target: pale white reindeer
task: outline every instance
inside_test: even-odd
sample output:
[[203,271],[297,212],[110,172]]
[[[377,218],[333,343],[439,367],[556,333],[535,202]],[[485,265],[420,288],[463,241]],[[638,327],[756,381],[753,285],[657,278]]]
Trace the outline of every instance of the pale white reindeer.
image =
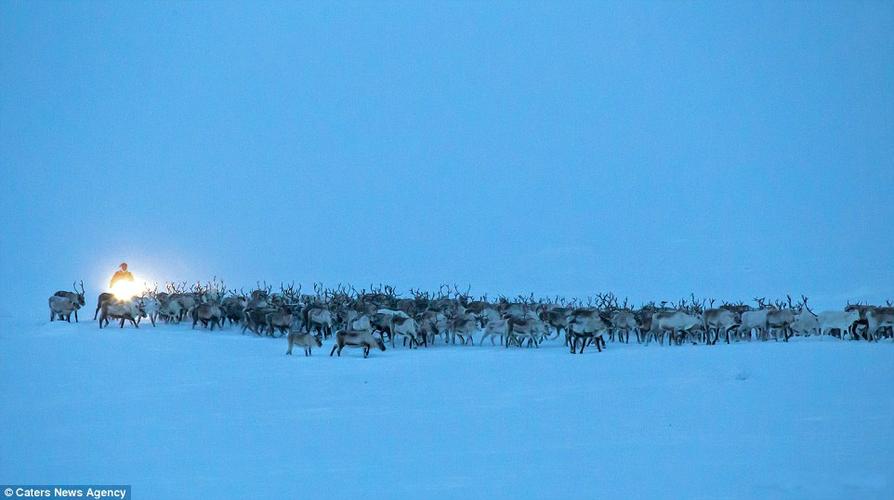
[[73,311],[76,322],[78,322],[78,311],[80,308],[85,306],[85,298],[84,283],[82,279],[80,282],[80,291],[78,291],[78,283],[73,283],[73,292],[65,291],[57,291],[53,296],[69,298],[76,306]]
[[54,295],[48,298],[48,303],[50,311],[50,320],[51,322],[58,318],[58,319],[70,322],[71,316],[74,313],[80,308],[79,304],[68,297],[63,297]]
[[843,338],[846,333],[850,332],[853,325],[861,319],[859,311],[855,310],[849,311],[823,311],[818,314],[818,321],[821,335],[830,335],[834,330],[838,330]]
[[733,311],[723,307],[718,308],[710,308],[704,311],[702,316],[704,320],[705,325],[706,343],[710,345],[716,344],[722,331],[725,335],[726,344],[730,344],[730,334],[739,327],[740,320],[739,315]]
[[108,300],[102,303],[99,319],[99,328],[107,327],[111,319],[120,320],[119,328],[123,328],[125,321],[130,321],[135,328],[138,328],[137,318],[146,317],[146,314],[142,304],[142,299],[136,297],[129,300]]
[[668,344],[676,343],[678,345],[682,343],[686,335],[692,335],[697,331],[703,332],[705,328],[703,320],[700,315],[687,313],[682,311],[659,311],[652,314],[652,329],[647,344],[651,338],[657,338],[662,346],[666,332],[668,336]]
[[392,345],[393,348],[393,338],[397,335],[402,335],[412,348],[421,344],[424,342],[419,339],[418,326],[417,322],[412,318],[402,315],[395,315],[391,317]]
[[499,318],[501,319],[491,319],[484,325],[483,334],[479,342],[479,345],[483,345],[486,339],[490,338],[492,345],[495,345],[494,337],[499,337],[502,346],[509,334],[509,319]]
[[288,334],[288,346],[287,355],[292,355],[293,346],[300,346],[304,348],[305,356],[311,356],[313,347],[322,347],[322,343],[319,337],[310,333],[296,332],[292,332]]

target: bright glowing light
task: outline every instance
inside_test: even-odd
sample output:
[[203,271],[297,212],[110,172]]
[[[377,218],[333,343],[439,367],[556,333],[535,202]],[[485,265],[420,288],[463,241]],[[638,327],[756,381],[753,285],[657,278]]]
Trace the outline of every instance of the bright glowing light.
[[134,279],[134,281],[122,280],[117,281],[109,291],[114,294],[117,299],[122,300],[128,300],[135,296],[141,295],[144,288],[137,284],[138,280]]

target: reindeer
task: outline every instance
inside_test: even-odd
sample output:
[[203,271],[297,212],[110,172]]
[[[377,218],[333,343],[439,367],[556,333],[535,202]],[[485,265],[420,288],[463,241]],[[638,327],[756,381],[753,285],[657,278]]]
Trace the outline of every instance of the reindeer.
[[794,323],[796,318],[794,310],[787,308],[783,309],[768,310],[766,319],[768,332],[773,335],[774,339],[778,340],[776,333],[777,330],[782,330],[784,336],[784,340],[786,343],[793,334],[792,324]]
[[455,340],[457,336],[460,338],[462,346],[468,343],[474,345],[473,335],[478,329],[477,319],[473,316],[461,313],[448,316],[447,327],[445,331],[449,343],[455,344]]
[[[373,331],[378,331],[381,335],[388,334],[393,349],[394,345],[394,336],[399,334],[404,336],[405,340],[410,340],[410,346],[422,344],[418,337],[418,323],[406,313],[404,311],[385,308],[379,308],[369,321]],[[425,343],[427,346],[427,339]]]
[[472,309],[466,309],[467,313],[474,314],[481,328],[484,328],[487,323],[493,321],[497,321],[503,318],[502,316],[496,308],[492,307],[486,307],[481,309],[477,312],[472,312]]
[[435,337],[441,333],[446,334],[448,327],[448,321],[445,315],[435,310],[426,310],[421,315],[417,321],[419,335],[424,341],[426,345],[434,343]]
[[373,331],[373,326],[369,314],[352,309],[348,309],[343,312],[343,316],[339,322],[344,326],[344,329],[358,331],[358,330]]
[[658,338],[660,344],[663,345],[664,333],[668,332],[668,346],[675,342],[678,346],[683,342],[685,335],[690,334],[694,331],[704,331],[704,326],[702,318],[697,315],[676,310],[674,311],[661,311],[653,313],[652,322],[653,331],[650,331],[651,338]]
[[193,320],[192,325],[193,330],[199,321],[206,327],[210,326],[210,331],[214,330],[215,325],[221,330],[224,316],[222,308],[214,302],[197,304],[191,311],[191,315]]
[[333,318],[331,313],[327,307],[315,305],[306,307],[302,312],[305,331],[309,334],[313,329],[317,334],[321,334],[327,339],[332,333]]
[[483,345],[486,339],[490,338],[492,345],[495,345],[494,340],[494,336],[499,336],[502,346],[504,343],[504,338],[508,344],[509,326],[509,319],[500,318],[495,320],[491,319],[484,325],[483,334],[479,342],[479,345]]
[[636,333],[638,343],[640,340],[640,334],[635,316],[632,311],[622,309],[611,312],[610,321],[612,328],[612,335],[616,332],[618,332],[618,339],[619,343],[623,339],[624,343],[629,343],[629,334],[630,330],[634,330]]
[[796,332],[798,332],[805,336],[809,336],[815,333],[817,334],[821,334],[819,319],[817,315],[810,309],[807,303],[807,297],[802,294],[802,301],[800,310],[796,315],[792,328]]
[[304,347],[305,355],[309,357],[312,353],[312,347],[322,347],[321,339],[317,336],[309,333],[291,332],[288,335],[288,349],[286,353],[288,355],[292,355],[293,346],[297,345]]
[[862,335],[864,339],[871,341],[878,338],[878,330],[891,330],[894,335],[894,327],[891,326],[891,315],[894,314],[894,308],[891,301],[886,301],[887,307],[880,307],[869,305],[848,303],[845,309],[846,312],[858,312],[860,317],[852,326],[850,330],[853,339],[857,339],[857,330],[861,328],[864,332]]
[[127,301],[119,300],[108,300],[102,303],[99,324],[100,329],[108,325],[111,319],[120,320],[119,328],[123,328],[125,321],[130,321],[136,329],[138,327],[137,318],[146,317],[145,311],[143,307],[142,300],[138,298],[133,298]]
[[572,310],[567,307],[557,307],[544,307],[539,314],[540,319],[549,327],[553,328],[556,332],[556,336],[551,338],[556,338],[564,332],[567,332],[567,328],[569,320],[569,314]]
[[243,316],[243,320],[241,333],[244,334],[247,329],[259,336],[264,335],[266,326],[267,314],[276,311],[272,309],[265,308],[261,309],[245,309]]
[[746,311],[741,314],[741,323],[738,330],[740,334],[745,334],[750,341],[752,331],[757,330],[758,338],[763,339],[767,329],[767,315],[771,306],[765,305],[765,298],[753,298],[758,305],[758,309]]
[[[791,295],[786,295],[787,303],[777,302],[775,309],[767,311],[767,330],[774,335],[774,340],[778,340],[776,333],[777,330],[782,330],[785,342],[788,342],[789,338],[795,334],[792,326],[796,319],[797,314],[803,309],[803,303],[793,307]],[[804,300],[803,294],[801,299]]]
[[[718,308],[709,308],[704,311],[703,316],[707,345],[714,345],[719,339],[721,331],[725,332],[726,344],[730,344],[730,333],[738,329],[740,325],[740,318],[735,312],[723,307]],[[712,332],[715,334],[712,341]]]
[[244,311],[247,306],[248,300],[244,292],[238,293],[234,290],[230,290],[231,295],[226,297],[221,303],[221,307],[224,309],[225,317],[229,322],[230,325],[241,323],[244,316]]
[[109,292],[104,292],[99,294],[97,300],[97,304],[93,320],[97,320],[98,315],[104,302],[112,300],[116,300],[114,294]]
[[78,309],[85,306],[85,298],[84,283],[82,279],[80,282],[80,291],[78,291],[77,284],[73,282],[73,292],[63,291],[57,291],[53,296],[70,298],[69,299],[78,306],[73,310],[76,322],[78,322]]
[[[411,348],[415,345],[427,345],[427,341],[424,339],[420,342],[418,331],[418,324],[414,319],[403,315],[395,315],[391,317],[391,330],[393,335],[403,335],[405,337],[405,341],[408,340]],[[393,346],[393,336],[392,337],[392,348]]]
[[382,336],[383,340],[390,339],[393,348],[394,346],[394,342],[392,328],[392,317],[396,314],[407,315],[401,311],[392,310],[387,308],[379,308],[370,317],[371,332],[377,332]]
[[845,332],[850,332],[853,325],[861,319],[860,314],[858,310],[853,309],[849,311],[823,311],[819,313],[818,318],[821,335],[831,334],[835,330],[840,331],[843,338]]
[[[159,301],[155,298],[151,296],[144,296],[141,298],[146,316],[150,321],[152,326],[155,327],[156,325],[156,321],[159,316],[160,312],[160,305]],[[140,318],[137,318],[137,323],[140,323]]]
[[50,322],[54,321],[57,317],[70,323],[71,315],[77,311],[80,306],[76,301],[69,297],[55,295],[48,298],[48,303],[50,311]]
[[521,347],[526,339],[529,346],[539,347],[539,340],[545,333],[545,326],[543,322],[536,318],[526,318],[518,319],[511,317],[507,317],[507,333],[505,347],[507,348],[514,342]]
[[894,333],[894,309],[888,301],[889,307],[873,307],[866,312],[866,320],[868,325],[867,334],[869,340],[877,340],[881,337],[879,331],[888,329]]
[[274,336],[277,329],[284,335],[290,331],[293,320],[293,314],[289,307],[284,305],[276,312],[267,313],[265,316],[265,323],[269,332],[269,335]]
[[335,335],[335,344],[330,353],[330,357],[337,352],[339,358],[342,351],[345,346],[363,348],[364,358],[367,358],[372,347],[376,347],[382,351],[386,350],[385,344],[381,338],[373,335],[372,333],[364,331],[354,331],[338,330]]
[[637,323],[637,338],[640,343],[645,341],[648,334],[652,329],[652,316],[658,309],[654,302],[649,302],[633,313]]
[[160,302],[160,315],[170,321],[176,323],[180,323],[198,303],[198,296],[202,289],[201,285],[197,283],[194,285],[192,293],[187,291],[187,282],[181,282],[179,283],[169,282],[165,284],[167,293]]
[[186,311],[181,304],[176,298],[166,293],[159,293],[156,297],[159,302],[159,306],[158,317],[162,318],[167,323],[179,323]]
[[268,303],[272,289],[272,286],[268,286],[265,280],[263,289],[258,281],[257,286],[259,287],[252,291],[245,307],[247,309],[262,309],[268,307]]
[[[153,327],[156,327],[156,321],[159,316],[161,307],[158,298],[158,286],[156,282],[154,289],[149,289],[147,284],[146,289],[140,297],[146,316],[150,321]],[[137,317],[136,320],[139,325],[142,317]]]
[[572,311],[566,335],[566,340],[570,346],[571,354],[576,353],[578,342],[580,342],[580,353],[582,354],[586,345],[591,342],[595,343],[598,351],[601,352],[605,345],[604,335],[608,334],[611,327],[610,323],[600,316],[598,309],[592,308],[579,308]]

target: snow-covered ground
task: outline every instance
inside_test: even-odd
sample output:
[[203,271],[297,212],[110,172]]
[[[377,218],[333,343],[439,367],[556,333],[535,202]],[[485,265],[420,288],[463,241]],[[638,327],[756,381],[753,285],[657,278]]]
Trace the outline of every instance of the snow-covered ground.
[[558,340],[539,349],[463,346],[375,351],[365,360],[357,350],[345,350],[341,358],[329,358],[330,340],[311,357],[285,355],[286,341],[243,336],[234,328],[217,333],[174,326],[98,330],[94,322],[76,324],[16,321],[6,318],[0,329],[0,483],[132,484],[135,498],[324,498],[374,497],[393,498],[894,498],[894,391],[891,386],[894,346],[890,341],[874,345],[817,338],[775,343],[670,347],[609,344],[607,352],[571,356]]

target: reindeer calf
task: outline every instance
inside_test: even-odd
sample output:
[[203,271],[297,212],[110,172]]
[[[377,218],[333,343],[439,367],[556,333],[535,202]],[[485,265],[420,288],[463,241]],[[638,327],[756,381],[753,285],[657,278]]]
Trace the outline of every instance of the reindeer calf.
[[288,334],[288,349],[286,353],[288,355],[292,355],[293,346],[297,345],[304,347],[305,355],[310,357],[313,347],[322,347],[322,342],[318,336],[308,333],[292,332]]

